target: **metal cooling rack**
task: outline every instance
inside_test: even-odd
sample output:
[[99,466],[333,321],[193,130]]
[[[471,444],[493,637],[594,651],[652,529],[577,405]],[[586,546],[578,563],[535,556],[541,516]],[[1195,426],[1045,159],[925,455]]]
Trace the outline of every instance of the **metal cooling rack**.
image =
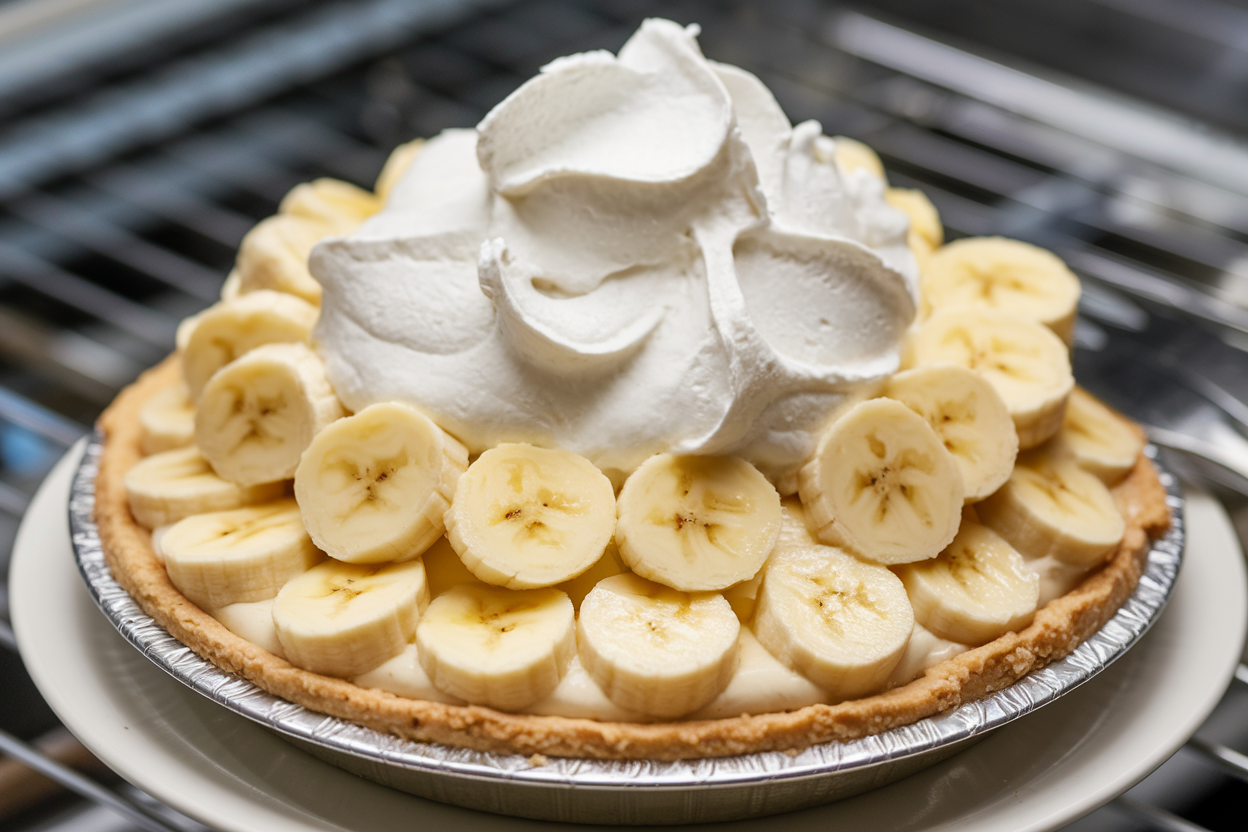
[[[794,121],[817,117],[829,132],[862,138],[881,152],[894,185],[922,188],[933,198],[951,235],[1006,234],[1056,249],[1085,279],[1075,365],[1082,383],[1158,428],[1154,441],[1196,452],[1168,458],[1171,466],[1214,486],[1244,539],[1248,536],[1248,149],[1237,137],[1248,131],[1243,99],[1248,83],[1248,11],[1221,0],[951,0],[937,4],[890,0],[858,5],[795,0],[662,3],[554,0],[536,2],[231,0],[208,5],[184,0],[10,0],[0,6],[0,554],[3,574],[17,523],[39,480],[121,386],[170,350],[177,321],[213,301],[243,234],[295,184],[323,174],[369,185],[393,144],[450,127],[469,126],[550,58],[591,48],[616,49],[648,14],[701,23],[706,54],[754,71],[769,85]],[[25,808],[0,800],[1,830],[190,830],[202,828],[86,762],[24,677],[7,624],[7,585],[0,584],[1,751],[49,775],[68,791]],[[1194,740],[1128,794],[1068,827],[1076,831],[1241,829],[1248,784],[1248,668],[1240,666],[1238,680]],[[1165,408],[1144,411],[1138,394],[1163,378],[1178,391]],[[0,763],[0,784],[27,782],[10,760]],[[84,776],[56,761],[86,764]]]

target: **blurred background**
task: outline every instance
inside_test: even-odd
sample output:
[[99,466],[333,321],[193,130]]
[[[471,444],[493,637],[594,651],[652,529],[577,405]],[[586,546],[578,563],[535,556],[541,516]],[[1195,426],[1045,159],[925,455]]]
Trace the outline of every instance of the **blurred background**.
[[[214,0],[0,0],[0,577],[18,521],[40,479],[123,385],[171,351],[178,321],[215,301],[242,237],[293,185],[323,175],[370,187],[393,145],[449,127],[468,127],[552,57],[599,47],[615,51],[646,15],[700,23],[704,53],[759,74],[794,121],[818,118],[828,133],[858,137],[880,151],[893,185],[924,188],[940,211],[948,236],[1004,234],[1054,249],[1085,279],[1075,363],[1080,382],[1148,425],[1169,464],[1216,491],[1244,539],[1248,534],[1248,45],[1248,4],[1223,0],[883,0],[876,2],[611,2],[607,0]],[[1195,740],[1128,794],[1072,825],[1069,830],[1242,830],[1248,787],[1248,669]],[[7,625],[7,584],[0,584],[0,729],[11,752],[28,742],[45,756],[79,766],[99,784],[175,829],[202,829],[107,773],[67,736],[25,676]],[[28,772],[12,758],[0,760],[0,830],[131,830],[135,822]]]

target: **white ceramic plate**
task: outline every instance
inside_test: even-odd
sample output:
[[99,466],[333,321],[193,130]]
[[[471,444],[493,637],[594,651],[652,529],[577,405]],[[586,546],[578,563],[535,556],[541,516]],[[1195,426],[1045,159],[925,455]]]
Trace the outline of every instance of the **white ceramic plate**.
[[[170,805],[212,827],[227,831],[304,832],[308,830],[525,829],[542,824],[441,805],[379,786],[312,758],[260,727],[220,707],[165,675],[125,642],[93,605],[74,564],[66,522],[67,493],[80,449],[75,449],[52,473],[32,503],[17,538],[10,577],[13,623],[27,668],[52,708],[84,743],[119,774]],[[962,832],[1054,829],[1101,805],[1148,774],[1193,733],[1220,698],[1239,658],[1248,619],[1248,592],[1241,553],[1225,514],[1210,497],[1189,490],[1187,507],[1188,549],[1179,583],[1161,620],[1125,657],[1062,699],[995,732],[968,751],[902,781],[852,799],[786,816],[782,822],[799,829],[958,830]],[[731,825],[746,830],[777,822],[765,818]]]

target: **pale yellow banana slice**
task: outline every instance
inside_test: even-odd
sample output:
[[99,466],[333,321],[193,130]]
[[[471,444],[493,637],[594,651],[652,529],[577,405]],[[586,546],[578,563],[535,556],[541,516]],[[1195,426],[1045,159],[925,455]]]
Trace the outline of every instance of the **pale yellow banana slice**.
[[629,571],[620,554],[617,546],[613,541],[608,543],[602,557],[587,570],[574,578],[559,584],[555,587],[567,594],[578,611],[584,599],[601,580]]
[[928,259],[923,277],[923,295],[934,311],[967,307],[983,309],[1033,320],[1050,328],[1067,346],[1071,343],[1081,289],[1078,278],[1051,252],[1017,240],[993,237],[961,239],[942,247]]
[[467,449],[412,406],[391,402],[372,405],[354,415],[334,422],[315,436],[305,452],[295,473],[294,488],[310,535],[318,547],[339,560],[362,563],[399,561],[419,556],[444,534],[444,513],[451,503],[457,480],[467,467]]
[[969,645],[985,644],[1008,632],[1021,630],[1031,622],[1039,599],[1039,576],[1029,568],[1021,555],[1005,540],[986,526],[972,522],[964,522],[954,540],[937,558],[897,567],[896,572],[904,584],[917,621],[940,638]]
[[[241,277],[236,269],[231,269],[222,285],[220,295],[221,300],[227,301],[236,299],[243,294],[241,283]],[[182,345],[181,340],[179,342],[179,349]]]
[[324,558],[305,532],[297,503],[290,497],[269,503],[225,511],[194,515],[167,527],[159,542],[169,578],[180,592],[202,609],[210,611],[236,603],[247,603],[274,598],[289,579],[306,571]]
[[310,182],[299,184],[284,197],[279,208],[279,213],[307,218],[322,225],[326,234],[340,235],[352,233],[362,222],[380,209],[382,203],[377,196],[350,183],[330,178],[319,178]]
[[223,479],[215,473],[207,459],[193,446],[158,453],[144,458],[125,474],[124,480],[131,512],[140,525],[150,529],[169,524],[195,514],[232,509],[276,499],[285,492],[285,483],[280,482],[241,486]]
[[311,249],[329,232],[321,223],[298,215],[279,214],[263,220],[250,230],[240,244],[235,267],[238,277],[238,290],[245,294],[264,288],[297,296],[312,304],[320,304],[321,287],[308,271],[308,259]]
[[264,344],[302,342],[307,341],[318,316],[317,308],[303,300],[288,294],[266,290],[244,294],[233,300],[220,302],[194,317],[195,324],[181,350],[182,369],[192,398],[197,400],[208,381],[218,370],[251,350]]
[[195,408],[185,384],[181,380],[160,390],[145,402],[139,412],[139,421],[141,430],[140,445],[143,454],[148,455],[187,446],[193,442]]
[[420,560],[397,564],[349,564],[329,559],[288,581],[273,601],[272,616],[279,640],[290,663],[307,670],[327,675],[348,678],[362,674],[403,651],[414,636],[418,620],[429,599],[424,567]]
[[755,617],[754,630],[758,639],[771,654],[824,689],[835,699],[851,699],[879,691],[905,652],[914,624],[914,614],[900,579],[885,567],[865,563],[836,547],[812,546],[778,550],[768,563]]
[[195,417],[195,442],[219,475],[240,485],[250,485],[292,478],[303,452],[317,433],[346,413],[328,381],[323,363],[305,344],[270,344],[254,349],[218,371],[204,388]]
[[[922,191],[915,189],[888,188],[885,193],[885,199],[891,206],[904,212],[910,220],[910,226],[907,237],[907,244],[916,259],[921,275],[926,273],[929,268],[928,263],[934,252],[943,245],[944,234],[937,210],[928,197]],[[921,312],[924,317],[930,312],[930,301],[924,294],[921,300]]]
[[990,382],[963,366],[951,364],[935,364],[902,372],[890,377],[882,395],[902,402],[925,419],[958,463],[967,502],[975,502],[996,491],[1009,477],[1018,451],[1018,437],[1007,406]]
[[953,539],[960,521],[965,492],[956,461],[926,421],[903,403],[892,399],[875,399],[860,403],[836,420],[821,438],[815,456],[799,472],[799,495],[817,537],[823,542],[844,547],[869,560],[885,564],[903,563],[933,557]]
[[425,565],[431,598],[435,598],[455,585],[463,583],[482,583],[464,565],[446,538],[440,538],[421,555],[421,560]]
[[902,365],[907,368],[943,363],[953,363],[968,367],[990,382],[1004,401],[1014,422],[1020,449],[1035,447],[1055,434],[1061,425],[1066,401],[1074,385],[1069,354],[1064,344],[1048,328],[1029,320],[983,309],[963,308],[936,312],[908,336]]
[[176,350],[180,353],[185,351],[196,328],[203,315],[214,307],[208,307],[210,308],[189,316],[180,321],[175,331],[175,344]]
[[1056,437],[1057,441],[1072,454],[1079,466],[1096,475],[1109,485],[1117,483],[1131,471],[1144,448],[1145,440],[1140,430],[1114,411],[1081,388],[1075,387],[1068,401],[1062,426]]
[[465,701],[506,711],[519,710],[548,696],[558,685],[576,651],[573,605],[565,593],[552,588],[511,590],[480,584],[459,584],[433,600],[416,630],[416,641],[421,664],[436,688]]
[[610,481],[587,459],[569,451],[545,449],[519,443],[504,443],[482,453],[459,479],[452,504],[445,515],[446,536],[468,569],[485,583],[517,589],[551,586],[573,578],[593,566],[602,556],[615,528],[615,495]]
[[748,579],[759,571],[775,544],[780,528],[780,496],[759,470],[741,458],[725,456],[708,457],[659,454],[647,460],[628,477],[619,495],[616,540],[625,562],[639,575],[683,591],[719,590]]
[[374,186],[374,192],[383,206],[387,200],[395,185],[407,171],[416,157],[423,148],[425,139],[417,139],[398,146],[391,153],[383,167]]
[[1047,445],[1019,455],[1012,476],[998,492],[976,506],[981,522],[990,527],[1028,558],[1040,558],[1051,555],[1068,564],[1090,568],[1100,563],[1121,542],[1126,526],[1107,487],[1098,477],[1084,470],[1058,447]]
[[[818,541],[807,525],[806,514],[798,498],[795,496],[783,498],[781,506],[781,529],[772,553],[788,547],[818,545]],[[766,570],[766,566],[752,577],[722,590],[724,595],[742,623],[747,624],[752,621],[756,607],[757,598]]]
[[728,602],[718,593],[684,593],[627,572],[601,581],[582,602],[576,631],[580,660],[588,672],[611,700],[625,709],[660,718],[676,718],[702,707],[725,689],[738,665],[740,624]]
[[834,144],[834,154],[839,168],[845,173],[850,173],[861,168],[882,180],[886,180],[885,169],[878,155],[871,147],[860,141],[843,136],[837,136],[833,138]]

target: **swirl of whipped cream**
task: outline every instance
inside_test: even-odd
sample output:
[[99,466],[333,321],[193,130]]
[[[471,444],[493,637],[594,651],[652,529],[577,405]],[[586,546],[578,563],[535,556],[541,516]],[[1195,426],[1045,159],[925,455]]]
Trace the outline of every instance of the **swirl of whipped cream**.
[[907,220],[883,201],[883,183],[863,170],[848,175],[836,165],[833,142],[813,120],[793,127],[762,82],[743,70],[705,60],[697,46],[697,28],[649,19],[615,56],[597,51],[556,60],[493,109],[475,130],[449,130],[427,143],[380,212],[349,237],[331,238],[315,248],[309,266],[325,291],[315,337],[338,395],[352,410],[390,399],[416,404],[476,453],[506,440],[558,446],[581,453],[618,478],[656,452],[742,454],[775,478],[789,474],[811,454],[816,433],[838,404],[897,369],[900,339],[914,316],[918,273],[905,242]]

